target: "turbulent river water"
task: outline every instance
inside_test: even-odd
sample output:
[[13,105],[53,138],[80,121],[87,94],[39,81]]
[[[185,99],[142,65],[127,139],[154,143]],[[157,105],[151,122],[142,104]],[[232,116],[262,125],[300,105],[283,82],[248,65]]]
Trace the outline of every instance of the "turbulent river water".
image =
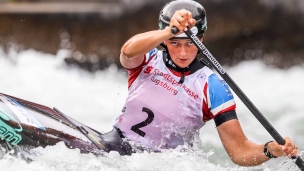
[[[116,66],[110,66],[106,70],[90,73],[73,66],[67,66],[62,59],[67,51],[61,50],[55,55],[47,54],[32,50],[28,50],[19,52],[11,51],[7,54],[0,49],[0,92],[59,109],[70,116],[102,132],[109,131],[115,119],[121,110],[127,95],[127,80],[126,73],[118,70]],[[233,171],[261,170],[266,171],[288,171],[298,170],[296,166],[288,157],[272,160],[260,166],[247,168],[234,165],[230,160],[222,146],[213,121],[209,121],[200,131],[203,148],[200,150],[182,149],[170,150],[163,153],[143,153],[130,156],[120,156],[116,153],[110,153],[104,156],[95,156],[91,154],[82,154],[76,149],[69,149],[62,143],[44,148],[36,148],[31,151],[34,161],[29,163],[21,159],[5,154],[0,149],[0,167],[7,171],[24,170],[43,170],[47,171],[64,170],[106,170],[111,171],[122,170],[139,171],[143,170],[160,171],[166,170],[185,171],[203,170],[214,171],[222,170]],[[300,151],[304,149],[304,114],[304,66],[300,65],[284,70],[265,65],[260,61],[241,62],[235,67],[225,67],[227,72],[281,135],[291,137],[299,147]],[[237,111],[240,122],[248,138],[257,143],[264,143],[273,139],[270,135],[235,95],[237,106]]]

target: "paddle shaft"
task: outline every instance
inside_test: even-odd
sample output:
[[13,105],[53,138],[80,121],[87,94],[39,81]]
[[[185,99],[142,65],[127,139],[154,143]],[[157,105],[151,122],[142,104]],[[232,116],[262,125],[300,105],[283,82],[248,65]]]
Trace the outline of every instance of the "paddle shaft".
[[[185,33],[189,38],[196,46],[199,50],[206,58],[207,60],[214,68],[226,82],[235,93],[241,100],[257,119],[264,127],[276,141],[278,144],[283,145],[285,144],[285,140],[283,138],[269,122],[249,99],[244,93],[231,78],[220,64],[213,56],[204,45],[190,29],[187,29],[187,31],[184,31]],[[296,160],[295,162],[298,167],[303,171],[304,171],[304,161],[298,156],[294,157],[291,158]],[[177,33],[178,31],[179,30],[175,27],[172,28],[172,33]]]
[[105,148],[97,139],[93,134],[88,131],[82,126],[77,124],[70,119],[69,120],[68,116],[63,113],[56,108],[53,108],[56,112],[60,114],[62,117],[68,121],[69,121],[70,124],[76,128],[85,136],[100,150],[103,150]]

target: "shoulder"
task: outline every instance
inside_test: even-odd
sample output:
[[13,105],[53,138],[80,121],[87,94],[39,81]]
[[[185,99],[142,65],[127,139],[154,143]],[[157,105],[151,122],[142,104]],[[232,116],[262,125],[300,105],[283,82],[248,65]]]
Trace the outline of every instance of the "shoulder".
[[[142,72],[147,66],[149,63],[149,67],[151,64],[153,68],[154,64],[155,66],[155,60],[158,61],[156,60],[162,59],[162,51],[155,48],[150,51],[151,52],[146,53],[144,57],[144,61],[138,66],[134,68],[129,68],[131,69],[125,68],[125,69],[128,73],[128,87],[130,87],[133,82],[137,79]],[[151,68],[147,68],[147,70],[151,69]]]
[[158,52],[162,52],[156,48],[155,48],[153,49],[149,52],[145,54],[146,60],[147,61],[148,61],[152,58],[158,55],[157,54]]
[[153,49],[144,55],[144,58],[141,64],[133,68],[129,68],[123,67],[129,72],[133,72],[135,71],[143,68],[143,66],[147,65],[152,59],[157,58],[158,58],[158,56],[162,55],[161,50],[159,50],[156,48]]
[[210,107],[211,113],[215,116],[224,112],[232,110],[235,110],[235,103],[234,98],[229,86],[228,85],[225,81],[214,73],[208,76],[208,78],[207,82],[208,86],[207,90],[208,94],[207,93],[208,100]]
[[207,80],[208,84],[208,87],[211,98],[221,99],[225,101],[229,101],[229,100],[233,99],[233,95],[231,91],[229,86],[228,85],[224,80],[214,73],[213,73],[209,75]]
[[147,63],[152,63],[152,61],[159,61],[163,59],[163,51],[156,48],[153,49],[149,52],[145,54],[145,61],[144,65],[149,64]]

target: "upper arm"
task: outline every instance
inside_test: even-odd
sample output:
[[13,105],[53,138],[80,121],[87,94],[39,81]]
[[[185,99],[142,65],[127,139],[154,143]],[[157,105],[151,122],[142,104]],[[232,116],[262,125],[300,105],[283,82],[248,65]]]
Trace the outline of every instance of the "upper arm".
[[248,140],[243,131],[238,120],[237,119],[233,119],[223,123],[219,126],[217,128],[220,138],[224,147],[232,161],[237,164],[243,166],[251,166],[258,165],[270,159],[263,154],[263,148],[264,144],[262,144],[258,145]]
[[233,153],[235,148],[244,145],[247,139],[242,129],[238,120],[237,119],[233,119],[225,122],[218,126],[217,129],[218,132],[223,145],[228,153]]
[[233,119],[223,123],[219,126],[217,128],[218,133],[224,147],[227,153],[233,162],[240,165],[254,165],[254,161],[249,161],[247,157],[252,158],[251,156],[255,156],[255,144],[248,140],[244,133],[238,120],[237,119]]

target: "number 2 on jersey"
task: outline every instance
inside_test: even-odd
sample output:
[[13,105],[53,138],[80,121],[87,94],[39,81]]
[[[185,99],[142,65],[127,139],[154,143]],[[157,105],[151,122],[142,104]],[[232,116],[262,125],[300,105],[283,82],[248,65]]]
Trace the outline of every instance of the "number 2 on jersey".
[[154,119],[154,113],[149,109],[145,107],[144,108],[143,106],[142,111],[147,113],[148,115],[147,119],[142,122],[139,123],[131,127],[131,130],[135,132],[141,136],[144,137],[146,133],[143,131],[138,128],[140,128],[144,127],[150,124]]

